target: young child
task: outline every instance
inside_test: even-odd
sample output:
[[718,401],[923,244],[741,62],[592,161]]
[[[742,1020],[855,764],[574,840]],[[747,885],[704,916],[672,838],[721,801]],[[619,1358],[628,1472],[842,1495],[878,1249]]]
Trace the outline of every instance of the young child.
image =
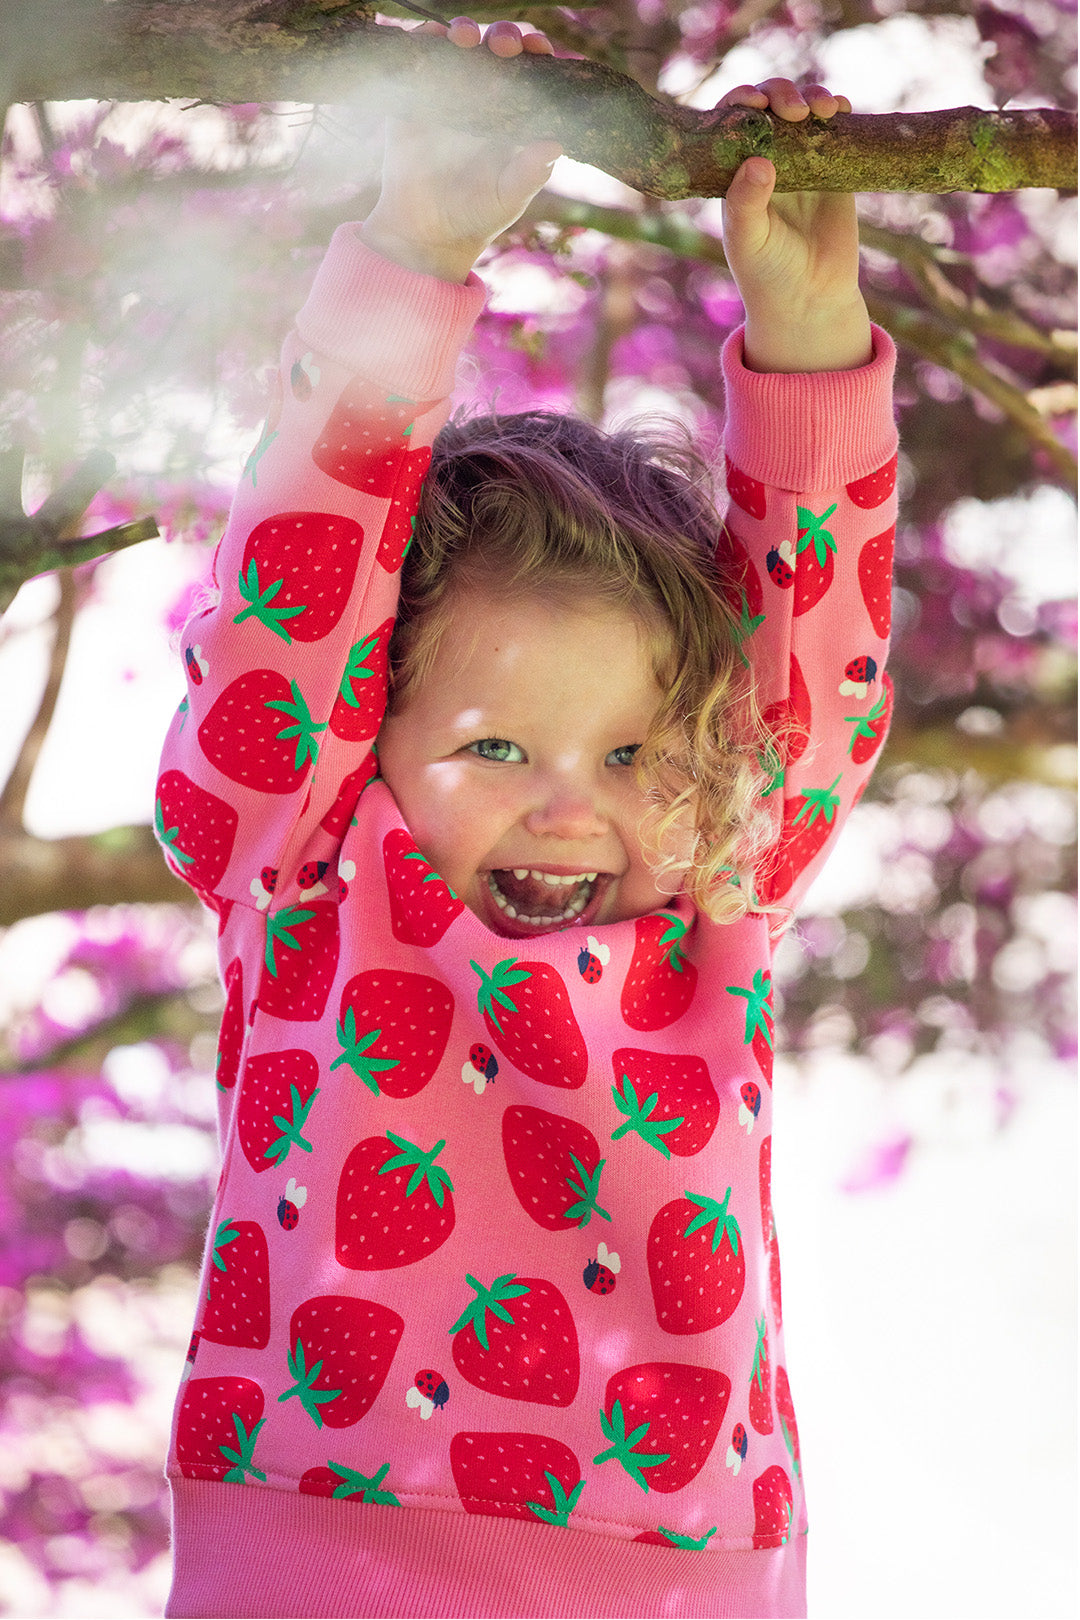
[[[217,913],[226,1001],[217,1067],[223,1164],[168,1467],[174,1502],[173,1616],[772,1616],[805,1614],[806,1521],[798,1438],[784,1356],[777,1243],[771,1211],[772,948],[866,782],[888,721],[887,648],[895,459],[889,338],[870,326],[857,284],[857,230],[850,196],[772,196],[772,164],[748,159],[726,199],[726,248],[747,316],[725,347],[729,521],[720,524],[693,453],[548,413],[447,422],[456,361],[484,302],[472,262],[545,182],[559,148],[390,127],[380,200],[366,223],[338,230],[285,348],[274,401],[215,559],[220,600],[185,627],[189,693],[169,731],[158,788],[157,827],[170,864]],[[778,79],[724,98],[792,118],[851,111],[844,99]],[[484,36],[497,55],[551,47],[506,22]],[[481,30],[459,18],[447,46],[476,47]]]

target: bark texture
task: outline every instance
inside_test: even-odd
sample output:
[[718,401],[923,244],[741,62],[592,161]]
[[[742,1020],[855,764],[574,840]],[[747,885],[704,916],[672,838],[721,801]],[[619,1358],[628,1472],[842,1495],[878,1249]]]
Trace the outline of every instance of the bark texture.
[[601,169],[642,193],[665,200],[722,196],[744,158],[761,153],[777,163],[779,190],[994,192],[1039,187],[1076,188],[1076,115],[1053,109],[992,112],[968,106],[919,114],[851,115],[793,125],[750,110],[695,110],[649,95],[636,81],[599,62],[538,56],[496,62],[484,51],[461,52],[437,37],[415,37],[374,21],[374,8],[339,4],[331,0],[0,0],[0,89],[7,101],[193,99],[226,104],[288,101],[362,104],[373,112],[399,111],[464,129],[484,130],[496,122],[523,139],[553,136],[571,157]]

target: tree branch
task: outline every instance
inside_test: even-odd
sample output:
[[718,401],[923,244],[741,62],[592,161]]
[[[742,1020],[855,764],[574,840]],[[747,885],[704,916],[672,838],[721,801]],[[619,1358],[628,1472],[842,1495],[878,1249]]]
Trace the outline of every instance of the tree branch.
[[22,828],[25,802],[32,775],[54,714],[66,664],[76,609],[75,580],[69,571],[59,575],[60,596],[53,617],[53,637],[47,676],[36,713],[24,737],[14,765],[0,797],[0,829],[16,831]]
[[40,839],[19,829],[0,831],[0,927],[9,926],[22,918],[60,910],[81,911],[100,904],[191,902],[191,891],[169,871],[150,826],[116,828],[97,836],[76,836],[52,840]]
[[159,531],[153,517],[141,518],[84,538],[72,538],[72,531],[77,527],[90,502],[116,469],[112,455],[100,450],[89,455],[31,517],[0,512],[0,613],[9,606],[22,583],[44,572],[72,567],[158,535]]
[[496,124],[518,138],[555,137],[571,157],[599,168],[645,194],[670,200],[723,195],[742,160],[759,153],[776,162],[779,190],[994,192],[1030,187],[1076,188],[1076,115],[1054,109],[995,112],[969,107],[914,114],[845,115],[793,124],[747,109],[697,110],[652,97],[634,80],[599,62],[531,55],[501,62],[486,52],[457,50],[439,39],[375,23],[374,8],[311,0],[0,0],[0,99],[27,100],[192,98],[226,104],[281,101],[362,103],[371,113],[409,109],[410,116],[478,132]]
[[[1033,347],[1030,328],[1018,318],[1014,326],[1005,315],[993,319],[941,299],[942,319],[867,290],[866,299],[872,318],[900,344],[904,344],[960,378],[968,387],[996,404],[1050,460],[1056,471],[1074,488],[1078,466],[1070,451],[1057,438],[1044,414],[1019,386],[980,360],[973,347],[972,332],[982,329],[999,340]],[[595,229],[617,239],[658,245],[676,254],[727,268],[721,240],[697,228],[688,218],[655,210],[633,211],[567,199],[543,191],[533,201],[514,230],[546,223]],[[1051,351],[1064,367],[1075,366],[1075,347],[1060,338]],[[872,227],[864,228],[869,244],[889,253],[889,234]]]

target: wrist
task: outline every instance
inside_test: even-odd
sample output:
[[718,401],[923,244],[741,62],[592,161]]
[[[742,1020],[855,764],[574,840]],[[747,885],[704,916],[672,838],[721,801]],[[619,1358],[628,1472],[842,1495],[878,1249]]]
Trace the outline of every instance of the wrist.
[[744,365],[751,371],[789,373],[857,369],[869,363],[873,356],[871,325],[861,294],[855,303],[840,308],[802,312],[793,309],[757,308],[747,306],[744,339]]
[[409,270],[445,281],[465,284],[478,254],[467,248],[441,247],[418,243],[387,228],[372,216],[360,226],[360,236],[365,245],[381,256]]

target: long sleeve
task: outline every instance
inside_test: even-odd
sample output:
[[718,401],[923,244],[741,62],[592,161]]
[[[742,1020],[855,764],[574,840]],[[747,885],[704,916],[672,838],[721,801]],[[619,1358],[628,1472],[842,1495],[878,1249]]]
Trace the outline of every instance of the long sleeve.
[[751,669],[763,718],[779,739],[775,754],[764,761],[770,780],[766,792],[776,806],[777,837],[758,865],[756,889],[760,902],[794,909],[836,842],[837,833],[866,786],[888,727],[893,693],[885,666],[889,646],[892,562],[896,515],[897,438],[890,397],[896,350],[887,334],[874,326],[874,357],[865,368],[806,374],[758,374],[743,365],[741,330],[728,339],[723,355],[726,390],[727,531],[743,655]]
[[221,912],[231,902],[286,905],[300,871],[321,875],[320,862],[330,863],[373,766],[371,748],[385,705],[388,642],[396,609],[399,571],[435,435],[447,416],[458,354],[483,306],[484,288],[477,276],[461,287],[405,270],[370,251],[350,224],[336,233],[284,349],[264,433],[248,460],[214,563],[218,603],[189,622],[183,635],[189,689],[165,741],[157,792],[157,830],[172,868]]

